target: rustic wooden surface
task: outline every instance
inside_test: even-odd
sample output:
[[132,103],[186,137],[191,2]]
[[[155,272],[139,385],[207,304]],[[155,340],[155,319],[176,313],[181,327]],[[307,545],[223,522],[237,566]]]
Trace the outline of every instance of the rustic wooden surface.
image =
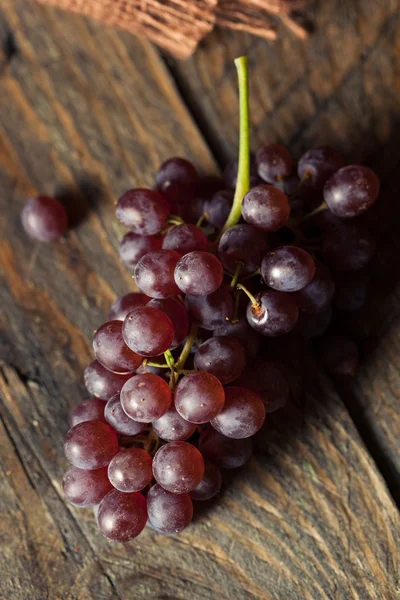
[[[244,36],[214,36],[189,63],[172,66],[177,88],[160,54],[147,44],[85,20],[21,0],[2,0],[0,7],[0,42],[4,50],[0,89],[0,274],[1,278],[0,351],[1,478],[0,489],[0,597],[18,600],[67,599],[234,599],[253,598],[281,600],[357,599],[396,600],[399,589],[400,516],[385,482],[394,490],[399,426],[396,404],[399,394],[396,280],[387,260],[398,247],[395,232],[384,232],[382,255],[374,267],[379,284],[373,295],[378,306],[368,307],[356,328],[367,337],[377,339],[355,384],[336,380],[334,387],[322,373],[312,378],[305,400],[274,420],[258,440],[258,450],[247,468],[234,475],[218,503],[205,509],[193,525],[179,537],[157,536],[150,530],[128,545],[112,545],[98,534],[91,511],[75,509],[64,502],[60,483],[66,464],[62,449],[69,411],[86,395],[80,374],[90,358],[90,338],[115,296],[129,290],[132,279],[119,262],[115,249],[121,233],[114,218],[114,198],[130,185],[151,184],[156,165],[171,154],[183,154],[195,160],[205,173],[218,169],[207,143],[221,160],[233,154],[236,141],[236,91],[230,57],[247,50],[253,66],[255,140],[288,138],[296,150],[315,141],[335,141],[350,156],[364,156],[387,176],[389,191],[394,194],[396,163],[396,110],[400,100],[397,50],[399,26],[395,2],[366,3],[357,23],[331,9],[328,36],[318,32],[306,48],[287,34],[273,47]],[[36,246],[22,233],[18,215],[27,195],[39,191],[63,197],[76,225],[63,242],[39,247],[36,261],[31,261]],[[379,451],[374,461],[368,449],[375,444]],[[317,18],[327,20],[328,2]],[[325,43],[331,48],[327,56],[321,52]]]

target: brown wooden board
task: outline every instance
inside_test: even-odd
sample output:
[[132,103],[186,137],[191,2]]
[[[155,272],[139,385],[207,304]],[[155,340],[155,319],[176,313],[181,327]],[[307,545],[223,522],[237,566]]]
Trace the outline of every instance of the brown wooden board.
[[253,150],[261,144],[278,141],[287,145],[296,157],[313,145],[330,144],[342,152],[350,163],[364,162],[375,169],[382,181],[381,203],[371,220],[380,237],[378,254],[372,265],[372,284],[368,305],[357,318],[351,315],[347,325],[361,345],[362,361],[359,376],[355,383],[338,381],[338,386],[377,461],[390,484],[393,495],[400,501],[399,334],[400,330],[399,271],[396,265],[399,253],[400,218],[399,195],[400,87],[400,0],[350,2],[331,1],[315,3],[307,12],[316,30],[306,43],[283,29],[275,43],[271,44],[244,34],[234,36],[225,32],[219,32],[208,38],[191,60],[184,62],[168,60],[184,96],[221,163],[225,163],[235,157],[237,145],[237,108],[236,73],[231,61],[238,55],[248,54],[250,69],[250,94]]
[[[0,597],[20,600],[109,598],[142,599],[323,599],[395,600],[398,586],[400,527],[398,512],[343,403],[323,376],[315,377],[305,400],[290,408],[258,437],[257,451],[247,467],[234,475],[217,503],[204,508],[194,524],[180,536],[159,536],[147,529],[135,542],[115,546],[99,536],[91,510],[77,510],[64,502],[60,483],[66,467],[62,445],[71,408],[86,396],[81,373],[90,359],[91,333],[104,319],[111,300],[132,288],[131,277],[121,265],[115,249],[121,233],[114,216],[114,198],[130,185],[151,184],[154,171],[161,160],[176,153],[193,158],[205,173],[216,169],[207,146],[182,102],[158,54],[147,44],[79,18],[19,0],[3,0],[0,10],[3,41],[13,32],[18,50],[0,77],[0,206],[1,346],[0,407],[3,429],[1,433]],[[35,244],[22,232],[19,215],[27,194],[40,192],[62,196],[76,223],[63,242],[40,246],[34,261]]]

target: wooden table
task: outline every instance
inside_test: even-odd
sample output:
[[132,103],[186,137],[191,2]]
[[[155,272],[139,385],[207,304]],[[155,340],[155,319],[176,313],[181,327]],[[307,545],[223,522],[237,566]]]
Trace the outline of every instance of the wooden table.
[[[309,10],[317,31],[306,44],[284,31],[272,46],[249,36],[214,32],[191,60],[182,63],[162,56],[157,49],[124,33],[23,0],[0,1],[0,44],[3,53],[0,81],[0,255],[1,273],[0,406],[1,412],[0,597],[9,600],[80,599],[158,599],[395,600],[399,593],[399,515],[395,502],[400,499],[399,419],[400,375],[399,273],[400,9],[399,0],[324,1]],[[66,466],[62,446],[70,410],[85,396],[81,373],[91,358],[91,336],[114,298],[132,288],[131,278],[118,259],[116,249],[121,232],[114,215],[114,200],[130,186],[151,185],[158,163],[172,155],[184,155],[194,160],[203,172],[214,172],[237,152],[237,93],[233,57],[247,52],[250,61],[253,144],[277,140],[287,143],[296,155],[304,148],[319,143],[332,143],[352,161],[364,161],[376,169],[385,185],[375,221],[381,234],[380,250],[372,267],[373,281],[370,301],[360,317],[348,323],[361,343],[363,361],[355,381],[329,380],[322,370],[316,370],[298,412],[272,422],[249,465],[234,477],[219,501],[179,537],[158,536],[148,529],[136,541],[126,545],[112,545],[97,533],[91,510],[76,510],[64,501],[60,483]],[[21,229],[19,214],[27,196],[41,192],[64,198],[75,225],[63,242],[41,246],[35,262],[32,258],[34,246]]]

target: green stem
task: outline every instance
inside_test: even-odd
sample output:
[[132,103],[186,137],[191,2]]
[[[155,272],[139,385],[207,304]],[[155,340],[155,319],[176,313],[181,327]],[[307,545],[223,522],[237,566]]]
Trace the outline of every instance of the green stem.
[[175,360],[170,350],[168,350],[164,352],[164,355],[168,368],[173,369],[175,364]]
[[243,266],[243,264],[242,262],[238,262],[236,269],[231,282],[230,286],[234,289],[237,283],[240,273],[241,270]]
[[163,369],[168,369],[171,367],[167,364],[160,364],[155,362],[147,361],[145,366],[155,367]]
[[254,295],[244,286],[242,284],[238,284],[237,287],[238,290],[242,290],[248,297],[252,303],[253,306],[260,306],[260,304],[256,299]]
[[191,348],[196,338],[198,330],[198,326],[196,324],[192,324],[189,334],[181,353],[178,360],[175,365],[176,370],[182,370],[190,353]]
[[248,67],[248,61],[246,56],[238,57],[234,62],[237,70],[239,93],[239,106],[240,122],[238,172],[237,180],[233,204],[229,215],[220,233],[219,237],[228,229],[238,223],[241,216],[241,207],[243,198],[250,188],[250,134],[249,111]]

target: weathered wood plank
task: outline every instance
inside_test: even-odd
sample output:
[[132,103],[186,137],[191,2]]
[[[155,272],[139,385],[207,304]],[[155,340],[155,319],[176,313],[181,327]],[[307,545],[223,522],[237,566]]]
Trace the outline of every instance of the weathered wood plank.
[[189,105],[201,123],[206,136],[222,163],[236,155],[237,129],[231,125],[237,122],[236,103],[236,74],[232,68],[232,59],[239,54],[248,52],[250,64],[251,114],[254,150],[259,144],[277,141],[287,144],[297,157],[303,149],[326,142],[336,147],[352,162],[365,162],[377,171],[383,184],[382,204],[373,220],[381,239],[379,252],[371,267],[372,277],[371,294],[367,306],[354,324],[354,315],[349,319],[349,323],[361,345],[363,358],[359,376],[354,384],[338,382],[340,389],[388,480],[394,495],[400,501],[400,418],[398,409],[400,398],[399,346],[398,342],[400,329],[399,270],[393,267],[393,259],[399,254],[400,212],[398,200],[399,183],[398,170],[400,82],[400,2],[395,1],[322,2],[315,6],[313,16],[317,29],[306,44],[284,31],[273,46],[245,35],[232,36],[222,31],[203,45],[192,59],[186,62],[169,62]]
[[[14,31],[20,50],[0,79],[0,185],[3,191],[0,200],[1,313],[0,317],[2,373],[0,381],[0,411],[12,443],[3,450],[2,459],[17,463],[16,486],[25,486],[18,473],[31,473],[38,499],[59,534],[72,548],[80,546],[89,566],[70,567],[77,586],[68,590],[71,581],[60,567],[52,577],[46,556],[39,566],[45,572],[37,597],[102,598],[90,585],[97,573],[113,584],[108,597],[134,598],[225,599],[261,598],[282,600],[348,598],[392,600],[396,598],[400,519],[383,481],[365,449],[348,414],[327,381],[317,378],[303,405],[290,409],[258,439],[258,452],[247,468],[235,475],[217,504],[206,508],[191,528],[178,537],[156,536],[150,529],[129,545],[111,545],[97,533],[92,513],[63,505],[60,481],[66,466],[62,450],[68,412],[84,395],[81,373],[90,356],[90,338],[116,293],[128,291],[131,280],[118,261],[115,249],[120,232],[113,216],[113,198],[129,185],[149,183],[160,160],[176,152],[193,158],[206,171],[215,168],[209,153],[154,50],[128,36],[91,24],[80,18],[30,4],[7,0],[0,10],[5,25]],[[77,218],[87,213],[63,243],[41,246],[34,266],[29,268],[33,247],[20,228],[19,213],[27,194],[39,191],[50,193],[57,187],[74,200]],[[17,583],[22,590],[29,569],[32,582],[36,578],[35,548],[31,545],[24,565],[16,549],[12,567],[13,579],[6,579],[4,596],[23,600],[25,595],[13,593]],[[42,522],[32,519],[32,536],[40,537]],[[16,511],[4,495],[5,509],[16,519]]]

